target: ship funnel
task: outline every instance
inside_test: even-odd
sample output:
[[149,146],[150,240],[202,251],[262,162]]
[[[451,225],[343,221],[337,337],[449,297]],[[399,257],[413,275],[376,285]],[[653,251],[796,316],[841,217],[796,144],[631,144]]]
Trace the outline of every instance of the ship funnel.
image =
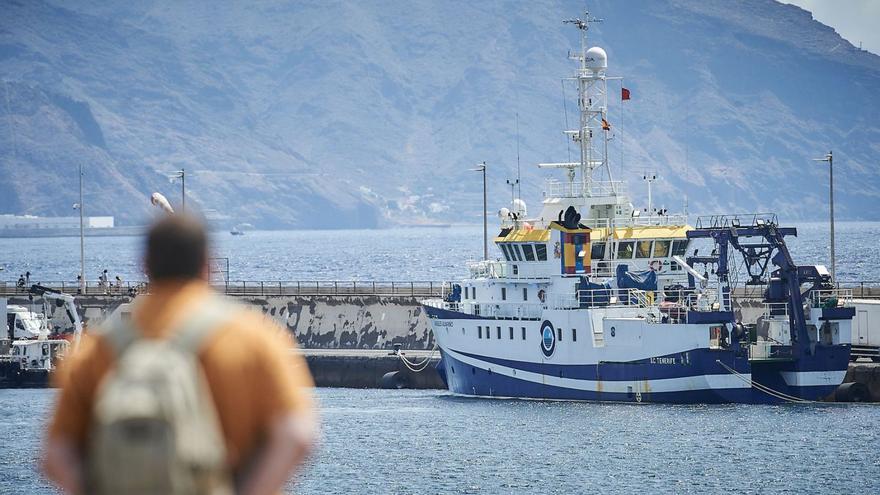
[[592,47],[587,50],[585,56],[585,64],[588,69],[598,72],[607,69],[607,55],[604,49],[600,47]]

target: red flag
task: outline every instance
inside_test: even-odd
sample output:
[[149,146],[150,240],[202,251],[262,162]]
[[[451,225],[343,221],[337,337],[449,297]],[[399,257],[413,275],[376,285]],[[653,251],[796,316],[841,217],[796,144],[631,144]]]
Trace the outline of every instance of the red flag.
[[602,129],[606,131],[610,131],[611,130],[611,126],[609,122],[607,122],[607,120],[603,118],[602,121]]
[[631,94],[630,95],[630,90],[626,88],[621,88],[621,99],[624,100],[630,100]]

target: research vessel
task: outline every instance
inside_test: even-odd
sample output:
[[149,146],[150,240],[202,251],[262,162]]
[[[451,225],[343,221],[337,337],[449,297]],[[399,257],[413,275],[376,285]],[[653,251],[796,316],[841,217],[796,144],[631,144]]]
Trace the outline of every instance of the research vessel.
[[[547,181],[540,214],[530,217],[521,198],[499,211],[500,230],[493,240],[501,256],[470,263],[468,279],[448,285],[443,297],[422,301],[442,357],[437,369],[451,392],[472,396],[666,403],[766,403],[814,401],[828,396],[842,383],[850,356],[852,308],[850,291],[834,289],[831,278],[824,266],[797,266],[785,243],[797,230],[779,225],[776,215],[768,213],[700,217],[690,226],[685,215],[673,215],[662,209],[635,209],[627,195],[625,182],[612,179],[608,153],[611,128],[608,119],[608,58],[602,47],[587,47],[587,33],[593,18],[567,20],[581,31],[581,48],[571,57],[579,64],[572,80],[578,85],[578,128],[564,131],[580,151],[577,161],[540,164],[540,168],[563,171],[566,179]],[[738,305],[735,295],[750,296],[748,304]],[[630,96],[621,86],[621,99]]]

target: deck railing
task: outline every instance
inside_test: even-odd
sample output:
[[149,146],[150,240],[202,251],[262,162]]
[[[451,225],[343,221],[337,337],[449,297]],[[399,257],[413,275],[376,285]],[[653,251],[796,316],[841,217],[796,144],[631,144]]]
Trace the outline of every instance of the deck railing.
[[848,307],[853,305],[853,301],[854,290],[851,288],[837,288],[839,289],[821,290],[815,290],[810,292],[810,300],[811,306],[815,308],[824,307]]
[[[229,281],[211,284],[217,291],[232,296],[257,296],[338,295],[431,297],[442,295],[443,283],[434,281]],[[101,296],[131,296],[149,292],[149,284],[145,282],[128,282],[104,284],[98,281],[87,281],[83,290],[76,281],[52,281],[38,283],[42,286],[72,295]],[[21,286],[8,282],[0,282],[0,297],[26,297],[29,293],[29,286]]]
[[[265,296],[304,295],[365,295],[427,297],[445,296],[444,283],[439,281],[230,281],[212,284],[218,291],[232,296],[243,295]],[[142,281],[125,281],[118,283],[103,284],[99,281],[86,281],[84,292],[76,281],[40,281],[35,283],[70,295],[109,296],[126,296],[149,292],[149,283]],[[880,280],[868,281],[840,282],[836,293],[848,305],[854,297],[880,297]],[[0,281],[0,297],[20,297],[29,295],[29,286],[20,287],[13,281]],[[529,273],[526,268],[520,278],[540,277],[537,273]],[[829,293],[824,291],[815,297],[827,297]],[[452,284],[446,283],[446,292]],[[754,287],[749,287],[749,293],[754,291]]]

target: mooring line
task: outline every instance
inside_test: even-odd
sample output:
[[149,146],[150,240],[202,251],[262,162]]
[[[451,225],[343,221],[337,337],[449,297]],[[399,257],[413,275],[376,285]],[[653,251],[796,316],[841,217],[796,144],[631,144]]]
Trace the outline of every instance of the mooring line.
[[715,361],[731,373],[758,390],[781,400],[794,403],[814,403],[817,401],[812,401],[800,398],[783,393],[761,384],[749,378],[747,378],[742,374],[727,365],[720,360]]
[[425,370],[429,366],[430,362],[433,358],[438,348],[438,344],[435,344],[431,352],[431,354],[422,361],[418,363],[411,362],[407,359],[403,353],[398,352],[397,355],[408,369],[414,373],[418,373]]

